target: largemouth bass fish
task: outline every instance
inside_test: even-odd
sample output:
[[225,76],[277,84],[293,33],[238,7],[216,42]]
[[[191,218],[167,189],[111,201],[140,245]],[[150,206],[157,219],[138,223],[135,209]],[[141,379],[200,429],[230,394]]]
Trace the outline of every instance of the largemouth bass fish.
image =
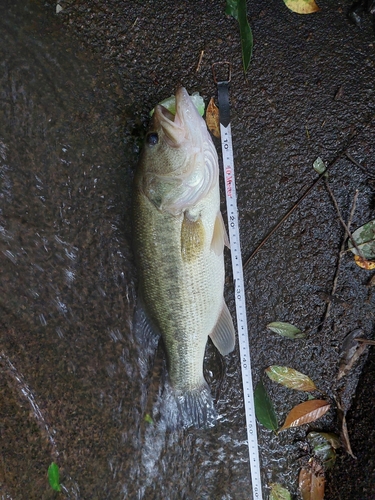
[[225,355],[233,350],[235,344],[234,325],[223,297],[224,281],[224,246],[228,241],[220,209],[219,173],[217,153],[204,121],[199,114],[186,90],[181,87],[176,91],[176,115],[171,114],[164,106],[156,105],[135,177],[133,211],[133,226],[136,258],[139,275],[138,326],[146,330],[159,332],[162,336],[167,354],[169,382],[179,411],[179,420],[183,426],[212,426],[217,419],[211,393],[203,374],[203,365],[206,343],[209,335],[220,354]]

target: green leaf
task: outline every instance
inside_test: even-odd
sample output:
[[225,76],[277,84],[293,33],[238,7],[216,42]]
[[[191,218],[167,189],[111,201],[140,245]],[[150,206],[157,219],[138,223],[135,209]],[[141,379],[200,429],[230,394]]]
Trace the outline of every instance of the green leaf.
[[[362,253],[362,255],[365,259],[370,260],[375,259],[375,220],[372,220],[359,228],[351,234]],[[358,254],[357,250],[353,246],[353,245],[349,238],[348,247],[356,256]]]
[[287,387],[292,389],[304,391],[313,391],[317,389],[315,383],[306,375],[292,368],[284,366],[272,365],[265,370],[266,374],[270,379]]
[[52,462],[50,466],[48,468],[48,475],[49,483],[52,489],[59,492],[61,491],[59,476],[59,468],[57,464],[53,462]]
[[322,158],[319,157],[314,161],[313,166],[314,170],[319,174],[321,174],[325,172],[326,170],[326,166]]
[[[205,108],[205,104],[202,96],[200,96],[199,92],[194,92],[190,96],[191,100],[201,116],[205,115],[204,114]],[[158,103],[167,109],[171,113],[174,115],[176,114],[176,100],[174,95],[172,95]],[[151,117],[154,113],[154,108],[149,112]]]
[[271,489],[270,493],[269,500],[291,500],[291,495],[288,490],[278,483],[270,483]]
[[247,19],[247,15],[246,0],[227,0],[226,5],[225,13],[235,18],[239,23],[242,55],[242,59],[243,63],[244,73],[246,73],[248,69],[252,55],[253,47],[253,38],[252,31]]
[[293,339],[305,338],[306,334],[304,333],[299,329],[291,324],[284,322],[273,322],[267,325],[267,327],[272,331],[279,334],[279,335]]
[[277,417],[272,403],[264,386],[262,380],[260,380],[257,385],[254,392],[254,397],[255,411],[256,417],[260,423],[270,430],[276,431],[278,427]]
[[246,0],[238,0],[238,20],[240,27],[241,44],[242,52],[242,57],[244,73],[246,74],[248,67],[249,67],[253,49],[253,37],[252,32],[247,19],[247,15]]
[[338,436],[332,433],[311,432],[306,436],[313,450],[314,455],[322,461],[325,468],[326,469],[332,468],[336,460],[336,453],[334,448],[340,447],[340,444]]
[[152,418],[148,412],[144,417],[144,421],[149,424],[153,424],[154,422]]
[[225,13],[233,17],[237,20],[238,20],[238,15],[237,0],[226,0],[226,4]]

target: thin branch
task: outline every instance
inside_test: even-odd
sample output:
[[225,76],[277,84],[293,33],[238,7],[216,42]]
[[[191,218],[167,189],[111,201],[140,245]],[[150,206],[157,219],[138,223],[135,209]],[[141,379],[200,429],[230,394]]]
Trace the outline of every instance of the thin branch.
[[372,178],[375,178],[375,173],[363,166],[356,160],[347,152],[346,151],[345,155],[351,162]]
[[354,340],[363,344],[371,345],[375,345],[375,340],[371,340],[363,338],[354,338]]
[[[326,172],[339,161],[342,157],[346,156],[346,157],[360,168],[364,168],[354,160],[352,158],[347,151],[351,144],[353,139],[358,135],[358,131],[356,129],[350,133],[345,145],[342,150],[339,154],[327,167],[326,171],[319,176],[307,190],[298,200],[288,212],[282,219],[268,234],[261,242],[251,254],[247,259],[243,267],[244,271],[252,259],[270,238],[293,212],[301,203],[305,198],[320,181],[324,174]],[[373,120],[372,116],[368,123],[364,125],[361,131],[362,132],[370,126]],[[366,172],[368,175],[369,173],[367,170]]]
[[204,50],[202,50],[200,54],[200,55],[198,63],[196,70],[196,72],[199,72],[200,70],[201,65],[204,53]]
[[291,208],[286,214],[268,234],[257,247],[248,258],[243,266],[244,271],[251,260],[258,252],[270,238],[289,217],[294,211],[308,195],[312,191],[325,175],[328,170],[332,167],[345,155],[351,141],[355,134],[352,134],[349,139],[349,143],[343,151],[328,165],[326,171],[319,175],[319,176],[304,193]]
[[[338,280],[341,263],[342,256],[344,255],[344,251],[347,239],[346,235],[342,241],[338,259],[335,274],[333,281],[331,293],[330,292],[330,297],[334,297],[336,291]],[[350,228],[354,214],[356,206],[358,196],[359,192],[357,188],[354,196],[350,213],[347,225],[346,226],[350,234]],[[318,328],[318,332],[322,331],[323,328],[329,316],[331,309],[332,305],[332,301],[330,298],[327,303],[325,312],[323,320],[320,324]]]
[[[345,230],[347,236],[358,253],[358,254],[361,258],[365,260],[365,259],[362,252],[358,246],[351,233],[349,228],[346,224],[342,217],[337,201],[329,185],[329,183],[327,179],[325,179],[325,184],[328,191],[330,195],[335,207],[340,221]],[[358,195],[358,190],[356,192]]]

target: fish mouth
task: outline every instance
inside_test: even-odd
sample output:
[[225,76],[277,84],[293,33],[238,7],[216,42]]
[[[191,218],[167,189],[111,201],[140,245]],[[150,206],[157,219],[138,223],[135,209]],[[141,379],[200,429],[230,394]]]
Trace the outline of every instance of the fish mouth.
[[194,145],[199,137],[200,124],[202,120],[188,93],[184,87],[178,87],[175,94],[176,102],[176,114],[174,115],[170,111],[160,104],[155,107],[154,118],[154,129],[162,129],[165,139],[169,146],[174,147],[179,147],[184,143],[188,141]]

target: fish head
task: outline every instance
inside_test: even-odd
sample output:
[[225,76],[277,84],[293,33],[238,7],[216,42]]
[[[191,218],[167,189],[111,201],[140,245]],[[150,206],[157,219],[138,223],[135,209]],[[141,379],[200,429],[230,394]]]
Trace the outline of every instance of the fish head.
[[176,90],[176,115],[173,114],[160,104],[156,106],[146,138],[142,153],[139,167],[142,175],[142,191],[158,209],[166,211],[174,215],[181,213],[195,204],[207,193],[218,180],[218,165],[217,154],[206,126],[205,122],[198,112],[186,90],[182,86]]

